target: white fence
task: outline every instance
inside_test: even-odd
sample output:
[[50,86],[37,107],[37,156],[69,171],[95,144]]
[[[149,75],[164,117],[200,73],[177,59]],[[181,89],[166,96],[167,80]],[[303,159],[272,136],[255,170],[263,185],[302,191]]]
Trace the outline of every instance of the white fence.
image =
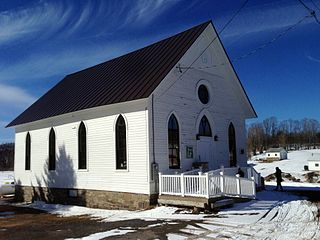
[[224,175],[224,171],[218,173],[215,171],[204,173],[200,173],[197,175],[191,175],[184,173],[177,175],[164,175],[159,172],[159,194],[176,195],[183,196],[204,197],[209,198],[217,196],[230,196],[251,198],[255,198],[256,192],[256,185],[254,179],[241,178],[237,176],[230,176]]

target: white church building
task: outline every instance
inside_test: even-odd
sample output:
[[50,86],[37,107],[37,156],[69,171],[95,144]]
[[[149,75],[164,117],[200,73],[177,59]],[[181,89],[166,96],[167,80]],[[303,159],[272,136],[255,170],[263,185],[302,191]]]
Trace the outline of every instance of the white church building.
[[225,167],[247,167],[245,119],[255,118],[256,114],[216,32],[211,21],[209,21],[143,48],[97,65],[68,75],[33,104],[7,126],[15,128],[15,162],[16,198],[22,201],[43,200],[60,203],[85,205],[91,207],[114,208],[144,208],[157,201],[159,190],[159,180],[158,173],[167,174],[183,173],[199,166],[209,170]]

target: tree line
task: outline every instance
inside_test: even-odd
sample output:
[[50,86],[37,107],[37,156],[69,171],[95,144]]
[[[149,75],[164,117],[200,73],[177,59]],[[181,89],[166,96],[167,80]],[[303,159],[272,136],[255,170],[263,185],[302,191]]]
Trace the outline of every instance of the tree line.
[[0,144],[0,171],[13,171],[14,167],[14,143],[3,143],[5,144]]
[[320,148],[320,124],[318,120],[314,119],[305,118],[301,120],[294,120],[290,119],[288,120],[278,121],[276,117],[269,117],[260,122],[253,123],[247,126],[247,137],[248,153],[258,154],[271,147],[282,147],[288,150],[294,150],[307,149]]

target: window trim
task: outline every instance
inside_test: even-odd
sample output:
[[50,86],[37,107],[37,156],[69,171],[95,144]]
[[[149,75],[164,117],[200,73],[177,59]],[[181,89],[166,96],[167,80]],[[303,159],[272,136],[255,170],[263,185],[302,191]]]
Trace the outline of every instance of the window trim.
[[[31,145],[32,145],[30,132],[28,131],[26,135],[25,142],[25,171],[31,171]],[[29,153],[28,160],[27,158],[27,150]],[[27,160],[28,162],[28,170],[27,167]],[[29,148],[29,152],[28,150]]]
[[[77,170],[80,171],[87,171],[88,169],[88,143],[87,138],[88,140],[87,127],[86,125],[82,120],[78,126],[77,136],[78,138],[78,163],[77,161],[78,166]],[[83,125],[85,132],[85,168],[80,168],[80,129]]]
[[[128,172],[129,170],[129,152],[128,129],[128,122],[124,114],[120,114],[115,118],[114,127],[114,160],[115,158],[114,164],[115,164],[114,168],[116,172]],[[121,115],[122,119],[123,118],[125,126],[126,147],[125,149],[126,151],[126,155],[125,153],[126,159],[126,168],[117,168],[117,123]]]
[[[57,151],[56,151],[57,146],[56,142],[57,143],[56,133],[54,128],[52,126],[49,132],[48,150],[48,170],[51,171],[56,171],[57,155]],[[54,169],[51,169],[50,163],[51,161],[50,162],[51,157],[50,159],[51,154],[50,150],[52,149],[51,146],[51,133],[54,133]]]
[[[213,93],[212,88],[210,82],[205,79],[201,79],[197,82],[195,90],[195,96],[196,100],[202,107],[207,108],[210,106],[213,101]],[[209,98],[207,103],[206,104],[202,103],[198,95],[198,91],[201,85],[204,85],[206,88],[208,92],[208,98]]]
[[[169,169],[181,169],[181,135],[181,125],[176,114],[173,112],[171,113],[170,113],[168,118],[167,119],[167,154],[169,166]],[[170,166],[171,164],[170,154],[169,143],[169,123],[172,116],[175,118],[178,126],[178,157],[178,166]]]

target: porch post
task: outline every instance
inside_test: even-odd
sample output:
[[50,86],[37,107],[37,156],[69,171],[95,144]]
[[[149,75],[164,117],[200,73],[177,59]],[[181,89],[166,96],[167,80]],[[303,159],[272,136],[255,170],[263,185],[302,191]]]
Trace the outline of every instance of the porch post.
[[256,185],[254,179],[254,177],[251,177],[252,181],[252,192],[255,199],[256,193]]
[[220,185],[221,193],[224,194],[224,173],[222,170],[220,173]]
[[210,197],[210,195],[209,188],[210,190],[209,185],[209,173],[205,173],[206,179],[206,191],[207,195],[206,193],[207,196],[206,196],[208,200]]
[[237,193],[240,197],[241,195],[241,191],[240,186],[241,188],[240,184],[240,180],[241,180],[239,176],[239,174],[236,175],[236,181]]
[[181,184],[180,182],[181,188],[181,194],[184,198],[184,175],[185,174],[181,173],[180,180]]
[[163,194],[162,193],[162,174],[163,173],[159,172],[159,195]]

